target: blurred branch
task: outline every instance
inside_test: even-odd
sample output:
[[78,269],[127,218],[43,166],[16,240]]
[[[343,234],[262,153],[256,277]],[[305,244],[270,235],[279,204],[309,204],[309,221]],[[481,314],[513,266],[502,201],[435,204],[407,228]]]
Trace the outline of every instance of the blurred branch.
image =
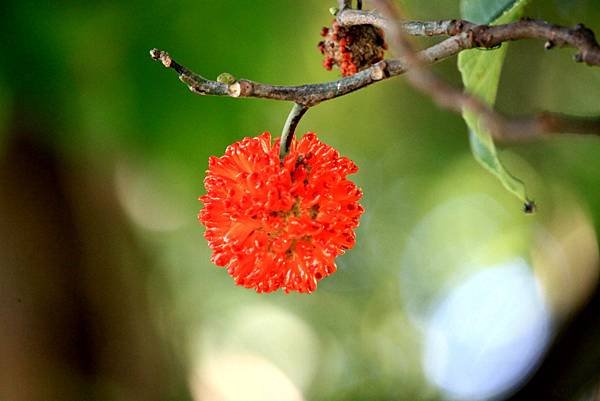
[[[388,78],[403,74],[411,69],[408,79],[411,84],[428,95],[440,106],[459,113],[467,109],[480,115],[493,136],[500,140],[528,140],[554,133],[568,133],[600,135],[600,118],[585,119],[549,113],[521,119],[509,118],[495,111],[477,98],[449,85],[423,66],[448,58],[466,49],[479,48],[493,48],[506,41],[534,38],[546,40],[545,48],[569,46],[579,49],[574,60],[600,66],[600,48],[592,31],[580,24],[571,29],[535,20],[525,20],[498,26],[478,25],[462,20],[432,21],[412,21],[395,24],[388,22],[402,20],[389,1],[377,1],[386,18],[375,12],[349,9],[351,1],[339,1],[338,22],[348,25],[366,23],[385,28],[394,43],[399,58],[381,61],[351,76],[330,82],[295,86],[274,85],[243,79],[226,82],[212,81],[197,74],[173,60],[167,52],[156,49],[150,51],[151,57],[179,74],[179,78],[196,94],[238,97],[253,97],[289,101],[307,107],[342,96]],[[417,35],[448,35],[451,37],[419,52],[414,51],[404,34]]]
[[[392,47],[398,54],[404,54],[406,68],[409,72],[406,78],[414,87],[431,97],[441,107],[459,113],[466,109],[479,115],[494,138],[500,140],[528,140],[560,132],[600,135],[600,118],[583,119],[545,112],[533,117],[517,118],[510,118],[496,111],[477,97],[465,92],[460,88],[455,88],[435,75],[426,65],[426,61],[413,48],[405,33],[404,24],[389,24],[387,31]],[[572,30],[537,21],[525,20],[510,24],[494,26],[477,26],[469,22],[458,20],[445,25],[438,22],[439,30],[446,29],[448,34],[455,35],[446,41],[456,38],[464,38],[467,46],[493,47],[507,40],[513,40],[518,37],[533,37],[542,33],[551,33],[552,43],[562,46],[566,44],[577,44],[580,50],[579,57],[589,62],[596,60],[600,63],[600,49],[591,31],[581,25]],[[404,20],[394,3],[388,0],[374,0],[375,4],[388,21],[400,21]],[[435,26],[431,28],[432,32],[436,30]]]

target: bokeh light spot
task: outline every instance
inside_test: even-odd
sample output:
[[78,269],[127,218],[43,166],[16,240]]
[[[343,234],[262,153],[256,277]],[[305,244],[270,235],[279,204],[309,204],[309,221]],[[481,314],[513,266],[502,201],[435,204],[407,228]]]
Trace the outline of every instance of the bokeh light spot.
[[481,270],[453,289],[434,309],[428,324],[425,340],[424,364],[427,377],[451,397],[464,400],[484,400],[509,391],[523,381],[536,365],[549,340],[551,325],[549,314],[537,282],[528,265],[523,259],[516,259],[508,263]]

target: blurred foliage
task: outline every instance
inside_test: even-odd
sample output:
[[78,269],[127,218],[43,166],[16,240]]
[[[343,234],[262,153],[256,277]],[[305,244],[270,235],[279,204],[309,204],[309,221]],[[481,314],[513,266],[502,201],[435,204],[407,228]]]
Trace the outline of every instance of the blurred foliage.
[[[59,205],[73,215],[74,227],[58,225],[74,238],[63,274],[72,275],[73,297],[62,306],[82,303],[87,323],[80,336],[93,339],[69,352],[105,352],[84,368],[58,363],[62,381],[40,382],[40,390],[71,381],[90,399],[236,399],[234,393],[219,398],[218,391],[241,391],[245,400],[252,399],[255,384],[268,377],[273,389],[310,400],[407,399],[435,400],[445,396],[426,376],[423,365],[424,333],[430,311],[462,280],[480,270],[521,257],[538,276],[557,327],[584,303],[598,279],[597,234],[600,224],[600,141],[596,138],[565,137],[504,147],[498,152],[509,170],[519,172],[540,209],[534,216],[523,216],[520,204],[471,158],[466,127],[460,116],[441,110],[398,77],[310,109],[300,124],[299,132],[313,131],[361,167],[354,179],[363,189],[365,210],[356,247],[338,260],[338,272],[320,283],[314,295],[257,294],[235,286],[225,271],[214,266],[196,218],[208,156],[222,154],[228,143],[269,130],[278,135],[289,110],[289,104],[263,100],[194,96],[169,72],[148,57],[150,47],[166,49],[176,60],[212,80],[223,72],[268,83],[297,84],[333,80],[337,74],[323,70],[317,46],[321,27],[330,24],[329,3],[318,1],[223,1],[50,3],[27,1],[4,3],[0,48],[0,155],[6,168],[13,166],[14,140],[23,134],[37,149],[52,155],[62,189],[47,180],[30,181],[37,167],[18,168],[0,191],[5,200],[25,190],[42,203],[49,191],[65,193]],[[511,44],[502,73],[496,107],[513,115],[545,110],[583,115],[600,115],[600,70],[573,63],[570,48],[545,51],[540,41],[524,41]],[[524,14],[569,26],[581,22],[600,33],[600,3],[594,0],[531,1]],[[406,13],[417,19],[458,18],[458,0],[427,1],[405,0]],[[0,399],[29,399],[7,383],[22,373],[44,378],[43,363],[18,371],[6,359],[0,374]],[[10,259],[15,247],[0,247],[1,283],[14,276],[31,289],[17,259]],[[435,71],[459,86],[461,80],[453,59],[434,66]],[[6,316],[18,315],[17,300],[25,297],[16,289],[2,293]],[[59,280],[47,261],[32,271],[45,281]],[[27,202],[17,203],[14,209],[25,215],[50,214],[54,209],[28,209]],[[140,383],[157,385],[156,392],[141,393]],[[47,234],[48,243],[62,245],[62,236]],[[8,238],[20,231],[9,224],[2,233]],[[55,290],[39,303],[51,308]],[[28,326],[8,325],[4,330],[26,331]],[[84,319],[76,309],[68,320]],[[144,351],[157,358],[142,358]]]
[[473,0],[463,0],[461,3],[461,13],[462,17],[472,22],[480,24],[488,24],[495,20],[512,8],[517,6],[520,7],[524,6],[524,2],[519,3],[514,0],[495,0],[484,2]]

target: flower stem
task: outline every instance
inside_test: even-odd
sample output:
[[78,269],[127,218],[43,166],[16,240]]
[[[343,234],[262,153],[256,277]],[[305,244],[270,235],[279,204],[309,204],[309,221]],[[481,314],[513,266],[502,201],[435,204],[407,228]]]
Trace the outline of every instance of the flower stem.
[[285,157],[288,153],[294,134],[296,128],[299,122],[302,117],[306,112],[309,108],[307,106],[296,103],[294,105],[288,116],[283,129],[280,141],[280,146],[279,157],[282,164]]

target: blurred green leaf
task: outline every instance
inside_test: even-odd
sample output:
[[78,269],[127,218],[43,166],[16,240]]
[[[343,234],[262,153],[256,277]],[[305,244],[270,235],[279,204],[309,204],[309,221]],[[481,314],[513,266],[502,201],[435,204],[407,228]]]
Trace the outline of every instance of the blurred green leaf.
[[[488,104],[493,105],[495,101],[503,62],[506,54],[507,44],[503,44],[500,48],[493,51],[487,51],[475,49],[461,52],[458,58],[458,67],[461,73],[464,85],[467,91],[479,97]],[[480,118],[474,113],[463,111],[463,117],[469,128],[470,141],[473,154],[480,163],[500,180],[504,187],[524,202],[528,202],[525,186],[522,181],[512,175],[500,162],[491,134],[484,126]],[[520,17],[527,0],[509,1],[510,0],[484,1],[465,0],[462,4],[463,17],[477,22],[497,24],[507,23],[515,20]],[[506,8],[512,5],[509,10],[499,8],[502,2]],[[499,11],[505,11],[499,18],[494,19]]]
[[463,0],[461,3],[461,13],[462,17],[472,22],[480,24],[489,24],[505,12],[511,9],[512,6],[520,7],[518,3],[524,3],[517,0]]

